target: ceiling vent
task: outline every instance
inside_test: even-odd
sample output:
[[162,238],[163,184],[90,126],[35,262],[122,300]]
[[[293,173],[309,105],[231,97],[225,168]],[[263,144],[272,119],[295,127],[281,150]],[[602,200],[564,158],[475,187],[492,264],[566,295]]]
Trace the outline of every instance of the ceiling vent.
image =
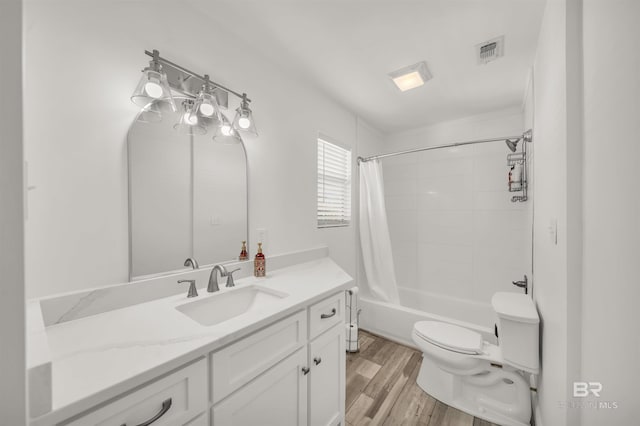
[[504,56],[504,35],[476,45],[476,52],[477,56],[478,64],[486,64],[503,56]]

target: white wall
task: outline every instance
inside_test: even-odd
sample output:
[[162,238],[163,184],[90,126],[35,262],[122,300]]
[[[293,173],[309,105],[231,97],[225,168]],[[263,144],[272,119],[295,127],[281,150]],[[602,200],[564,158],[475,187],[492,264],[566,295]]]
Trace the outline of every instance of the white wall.
[[[524,230],[524,263],[527,268],[526,273],[530,283],[530,295],[534,293],[532,278],[533,278],[533,226],[534,222],[533,209],[535,202],[532,196],[535,191],[534,161],[535,157],[535,143],[529,143],[527,147],[527,181],[528,196],[532,198],[525,204],[525,220],[527,224]],[[534,124],[534,104],[533,81],[532,69],[527,81],[522,107],[524,127],[525,130],[533,130]]]
[[[509,192],[507,186],[508,177],[507,154],[511,153],[502,141],[490,143],[428,151],[382,159],[385,185],[385,193],[396,273],[399,286],[483,304],[488,310],[491,297],[496,291],[522,291],[512,285],[511,281],[520,279],[528,271],[530,262],[525,255],[525,243],[526,231],[531,229],[526,214],[527,203],[511,203],[511,196],[520,194]],[[470,140],[521,135],[524,129],[523,116],[520,107],[461,119],[388,136],[386,150],[391,151]],[[492,327],[491,323],[482,326]]]
[[250,175],[250,239],[255,243],[257,227],[269,230],[265,245],[267,255],[328,244],[333,258],[351,274],[355,275],[355,227],[316,230],[316,136],[321,132],[349,146],[356,147],[356,119],[354,115],[287,71],[286,64],[274,64],[269,59],[269,52],[259,52],[229,35],[223,28],[233,24],[220,15],[217,21],[207,20],[176,2],[156,2],[152,8],[145,2],[104,2],[73,0],[57,1],[31,0],[25,4],[25,98],[26,156],[30,165],[30,182],[36,186],[29,198],[31,213],[27,226],[27,294],[32,297],[100,285],[126,281],[128,272],[126,151],[125,139],[127,130],[137,111],[129,97],[147,60],[142,50],[157,48],[166,58],[202,73],[210,73],[215,80],[250,95],[260,137],[246,140]]
[[[566,276],[566,190],[564,186],[566,169],[566,97],[565,6],[563,1],[548,1],[543,20],[534,70],[535,104],[534,140],[536,160],[534,165],[535,185],[533,196],[535,221],[534,236],[534,293],[541,319],[541,361],[542,371],[538,387],[538,401],[542,415],[539,419],[543,425],[566,425],[566,410],[558,405],[568,399],[566,362],[567,358]],[[557,245],[554,230],[557,222],[558,232]]]
[[0,423],[10,425],[26,424],[25,306],[24,267],[23,165],[22,120],[22,5],[20,0],[0,1],[0,80],[4,82],[3,92],[0,98],[0,206],[0,270],[2,274],[0,288]]
[[541,360],[542,370],[538,385],[538,400],[537,421],[544,425],[574,424],[579,421],[579,411],[568,407],[571,403],[571,382],[576,379],[580,344],[579,319],[576,312],[580,305],[581,228],[580,181],[580,93],[579,56],[574,53],[581,48],[576,26],[579,19],[578,2],[573,0],[548,1],[540,33],[533,74],[534,96],[534,142],[535,150],[534,173],[535,179],[533,195],[534,217],[533,277],[534,295],[541,318]]
[[581,425],[629,425],[638,423],[638,379],[640,375],[640,332],[638,334],[640,289],[638,275],[638,260],[640,256],[640,193],[636,179],[640,149],[638,138],[640,131],[640,51],[638,47],[640,4],[637,0],[583,0],[584,80],[584,279],[582,301],[582,381],[600,381],[604,387],[600,398],[589,398],[590,402],[618,402],[618,409],[583,410]]

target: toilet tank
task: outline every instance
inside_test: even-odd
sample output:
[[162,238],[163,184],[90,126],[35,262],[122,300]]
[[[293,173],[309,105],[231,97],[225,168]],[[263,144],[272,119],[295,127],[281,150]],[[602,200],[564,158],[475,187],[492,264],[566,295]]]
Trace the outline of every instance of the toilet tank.
[[496,292],[492,298],[492,306],[497,316],[498,338],[503,358],[508,364],[531,373],[537,374],[539,370],[539,317],[534,303],[529,295],[509,292]]

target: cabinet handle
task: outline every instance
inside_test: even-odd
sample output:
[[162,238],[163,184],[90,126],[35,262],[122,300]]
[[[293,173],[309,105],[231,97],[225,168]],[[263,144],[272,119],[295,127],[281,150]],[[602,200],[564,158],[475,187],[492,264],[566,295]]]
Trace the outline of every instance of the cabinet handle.
[[[161,410],[153,417],[150,419],[138,425],[139,426],[148,426],[150,425],[159,419],[165,414],[168,412],[172,405],[172,399],[170,398],[164,401],[163,401]],[[126,423],[125,423],[120,426],[127,426]]]
[[315,365],[319,365],[322,361],[320,357],[316,357],[312,360],[314,361]]
[[310,368],[308,367],[302,367],[302,371],[304,375],[306,375],[310,372]]
[[337,312],[335,308],[333,308],[330,314],[321,314],[321,319],[325,319],[330,318],[336,315]]

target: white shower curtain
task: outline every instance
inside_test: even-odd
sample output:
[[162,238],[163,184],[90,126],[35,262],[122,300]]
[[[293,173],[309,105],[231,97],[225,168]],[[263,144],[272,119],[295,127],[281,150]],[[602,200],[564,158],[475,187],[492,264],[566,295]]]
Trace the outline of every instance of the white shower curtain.
[[369,288],[372,295],[383,301],[394,303],[399,303],[399,296],[398,292],[385,206],[382,169],[379,159],[360,163],[359,173],[360,191],[359,223],[362,258]]

